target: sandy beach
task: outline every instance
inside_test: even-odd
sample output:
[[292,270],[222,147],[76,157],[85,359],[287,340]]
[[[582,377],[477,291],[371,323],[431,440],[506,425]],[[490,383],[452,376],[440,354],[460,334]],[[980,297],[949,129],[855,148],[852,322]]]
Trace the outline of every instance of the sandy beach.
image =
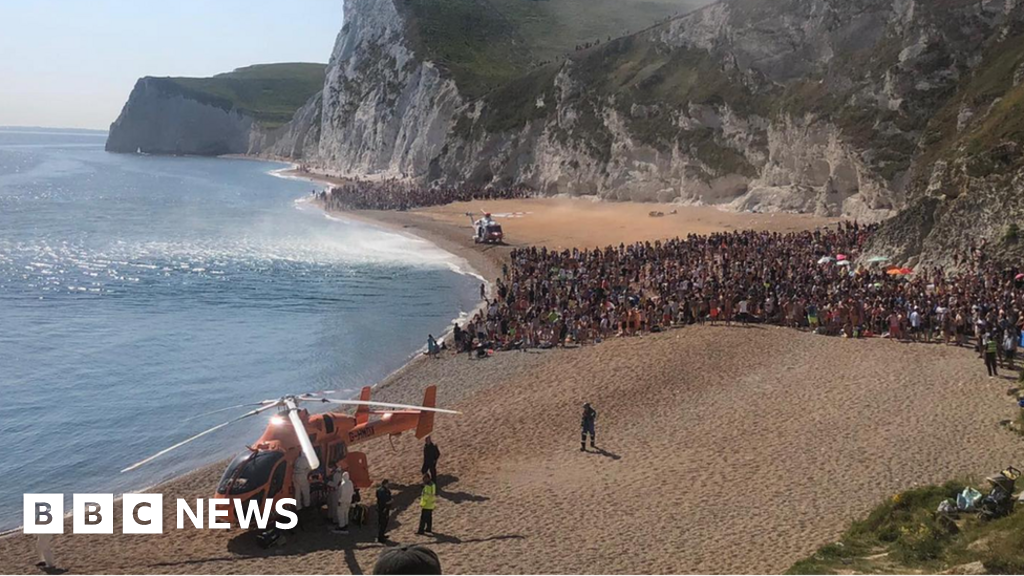
[[[500,353],[481,361],[446,354],[441,360],[417,359],[376,387],[375,400],[417,402],[427,384],[438,384],[440,405],[461,410],[463,415],[438,417],[434,436],[441,449],[439,502],[432,536],[415,536],[421,444],[409,435],[366,446],[372,475],[397,483],[397,521],[390,535],[397,543],[422,542],[436,549],[446,573],[592,573],[779,572],[840,534],[847,524],[893,493],[917,485],[991,473],[1017,461],[1020,439],[997,424],[1015,413],[1008,379],[987,379],[981,362],[971,350],[932,344],[907,344],[879,339],[848,340],[771,326],[690,327],[578,348]],[[584,247],[745,228],[786,231],[830,224],[829,220],[795,215],[734,214],[712,208],[594,203],[587,200],[535,199],[457,204],[402,212],[362,212],[349,215],[417,234],[462,257],[489,279],[495,278],[509,250],[514,246]],[[369,525],[346,537],[330,533],[315,511],[302,516],[302,528],[282,547],[266,552],[244,531],[173,530],[173,505],[166,507],[164,536],[122,536],[116,519],[114,536],[63,535],[54,539],[58,563],[75,573],[368,573],[381,550]],[[223,468],[218,464],[157,487],[167,500],[210,496]],[[34,573],[32,538],[16,535],[0,539],[0,572]],[[465,212],[491,211],[504,226],[510,246],[474,246]],[[597,408],[598,452],[579,452],[579,411],[583,400]]]

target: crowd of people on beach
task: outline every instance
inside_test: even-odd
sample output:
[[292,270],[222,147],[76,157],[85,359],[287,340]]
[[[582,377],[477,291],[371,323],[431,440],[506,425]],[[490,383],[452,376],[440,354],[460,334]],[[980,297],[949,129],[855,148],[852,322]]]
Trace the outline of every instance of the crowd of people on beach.
[[534,197],[534,192],[526,186],[496,187],[484,187],[468,185],[423,187],[397,180],[382,180],[380,181],[361,181],[334,187],[314,193],[315,197],[328,210],[404,210],[420,207],[443,205],[461,201],[515,199]]
[[492,296],[466,326],[455,329],[455,345],[459,351],[503,350],[594,343],[613,336],[632,336],[692,324],[767,323],[851,338],[878,336],[899,340],[974,345],[980,354],[993,353],[1010,368],[1020,339],[1024,293],[1024,275],[1017,270],[1001,268],[977,251],[961,272],[951,273],[940,267],[924,267],[914,271],[887,266],[884,258],[859,263],[858,257],[876,227],[843,222],[835,228],[788,233],[749,231],[689,236],[685,238],[596,249],[555,251],[536,247],[514,249]]

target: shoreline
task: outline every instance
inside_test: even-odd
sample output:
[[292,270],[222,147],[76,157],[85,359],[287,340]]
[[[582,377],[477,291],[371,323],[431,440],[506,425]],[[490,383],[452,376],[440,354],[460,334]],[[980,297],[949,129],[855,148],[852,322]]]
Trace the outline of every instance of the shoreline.
[[[473,262],[472,250],[466,250],[440,236],[409,226],[404,226],[357,212],[330,212],[316,202],[310,201],[307,194],[294,200],[311,204],[326,217],[370,226],[427,242],[465,263],[467,270],[452,270],[456,273],[475,277],[485,284],[487,296],[492,296],[495,275],[500,272],[500,265],[496,267],[483,261],[478,262],[486,270],[480,270]],[[119,502],[125,493],[152,493],[166,486],[185,482],[192,478],[223,470],[231,460],[231,455],[214,462],[200,465],[190,470],[142,488],[115,494],[115,503]],[[224,155],[217,158],[266,162],[286,163],[290,165],[265,172],[269,176],[286,179],[306,180],[312,183],[330,186],[332,182],[315,177],[310,173],[298,173],[298,163],[241,155]],[[428,359],[423,353],[426,348],[425,344],[410,353],[403,364],[369,386],[376,392],[390,381],[413,369],[420,361]],[[485,306],[481,300],[472,309],[463,312],[448,323],[438,340],[446,339],[453,332],[453,324],[473,316]],[[21,535],[23,524],[0,531],[0,539]],[[71,516],[70,511],[65,514],[65,520]]]
[[[994,427],[1013,408],[1000,389],[1009,382],[983,380],[978,360],[970,349],[869,339],[841,339],[770,325],[692,326],[634,337],[610,338],[599,345],[499,353],[480,361],[446,352],[437,361],[418,354],[374,385],[374,401],[416,403],[427,385],[438,384],[438,406],[463,411],[461,416],[441,416],[433,434],[442,451],[437,536],[415,536],[421,443],[409,435],[366,444],[371,479],[389,478],[397,495],[392,537],[402,544],[427,544],[439,554],[446,573],[486,573],[498,566],[508,573],[776,573],[814,551],[885,498],[913,486],[997,469],[1016,457],[1019,439]],[[647,218],[648,205],[596,203],[592,212],[567,199],[479,203],[496,212],[524,210],[526,217],[507,216],[512,246],[474,245],[463,212],[482,208],[476,203],[397,212],[361,211],[323,214],[412,235],[468,262],[493,279],[515,246],[559,247],[605,245],[612,238],[634,241],[671,229],[674,235],[707,228],[814,226],[821,219],[726,214],[718,218],[711,209],[680,208],[678,217]],[[66,535],[55,539],[57,558],[76,573],[367,573],[380,553],[372,522],[341,540],[317,513],[302,515],[302,531],[280,549],[261,550],[251,535],[237,528],[221,531],[167,530],[160,539],[119,535],[117,509],[114,536]],[[208,498],[227,460],[201,467],[149,488],[171,498]],[[17,533],[0,539],[0,554],[10,558],[0,572],[31,570],[31,538]],[[598,450],[579,452],[579,405],[588,400],[600,411]],[[739,483],[743,502],[723,502],[722,487]],[[174,510],[165,508],[165,527],[173,526]]]

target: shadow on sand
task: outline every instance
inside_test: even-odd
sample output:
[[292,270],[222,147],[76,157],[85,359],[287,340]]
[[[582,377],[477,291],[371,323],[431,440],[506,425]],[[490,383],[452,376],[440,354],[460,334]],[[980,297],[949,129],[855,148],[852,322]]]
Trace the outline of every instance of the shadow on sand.
[[602,448],[592,447],[585,452],[589,454],[597,455],[609,458],[614,461],[620,460],[621,456],[617,454],[608,451]]
[[[229,562],[245,558],[265,558],[300,555],[327,550],[336,550],[342,552],[347,569],[353,574],[364,574],[355,554],[359,550],[379,549],[398,544],[389,537],[387,544],[377,543],[377,513],[370,498],[363,501],[368,507],[368,518],[363,526],[349,525],[349,535],[343,535],[332,531],[333,525],[327,518],[325,512],[318,509],[307,509],[300,512],[298,527],[284,533],[280,541],[270,548],[262,548],[257,541],[257,531],[240,532],[229,540],[227,547],[228,555],[174,562],[162,562],[150,564],[152,568],[197,565],[208,563]],[[394,497],[388,532],[392,534],[404,524],[398,518],[400,514],[411,507],[417,507],[422,485],[390,483]],[[490,497],[463,491],[450,491],[443,487],[458,483],[458,477],[448,474],[440,474],[438,478],[438,499],[455,504],[487,502]],[[454,535],[434,534],[434,544],[460,544],[524,538],[520,535],[503,535],[464,539]]]

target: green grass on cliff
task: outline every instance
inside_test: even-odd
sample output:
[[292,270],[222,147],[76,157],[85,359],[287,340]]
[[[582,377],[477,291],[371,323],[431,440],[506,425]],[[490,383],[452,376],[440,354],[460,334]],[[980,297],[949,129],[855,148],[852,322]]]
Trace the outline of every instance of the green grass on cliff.
[[254,117],[264,128],[271,129],[278,127],[289,121],[297,110],[308,101],[311,96],[323,88],[325,65],[313,63],[279,63],[249,66],[207,78],[172,77],[151,79],[163,83],[163,88],[227,110],[236,108]]
[[601,42],[643,29],[672,16],[686,13],[710,0],[396,0],[396,6],[406,18],[408,36],[414,49],[423,57],[435,61],[451,74],[464,95],[475,98],[540,65],[556,61],[574,53],[577,46],[587,43]]
[[[922,137],[922,153],[916,164],[920,171],[919,178],[926,179],[935,161],[953,159],[963,152],[968,158],[968,172],[973,176],[1003,173],[1015,168],[1020,159],[1006,164],[997,152],[997,148],[1010,141],[1024,149],[1024,82],[1014,87],[1013,82],[1016,71],[1024,67],[1024,31],[1019,31],[989,48],[979,67],[962,82],[958,91],[932,119]],[[957,131],[957,120],[963,106],[970,109],[978,120],[969,122],[963,131]]]
[[984,523],[975,515],[961,515],[954,525],[937,517],[935,511],[942,500],[956,495],[967,483],[954,480],[941,486],[928,486],[914,489],[898,494],[877,507],[865,519],[853,523],[838,541],[822,547],[812,555],[794,564],[787,574],[840,574],[859,573],[904,574],[941,573],[954,567],[980,562],[987,574],[1024,574],[1024,510],[1018,509],[1008,516]]

